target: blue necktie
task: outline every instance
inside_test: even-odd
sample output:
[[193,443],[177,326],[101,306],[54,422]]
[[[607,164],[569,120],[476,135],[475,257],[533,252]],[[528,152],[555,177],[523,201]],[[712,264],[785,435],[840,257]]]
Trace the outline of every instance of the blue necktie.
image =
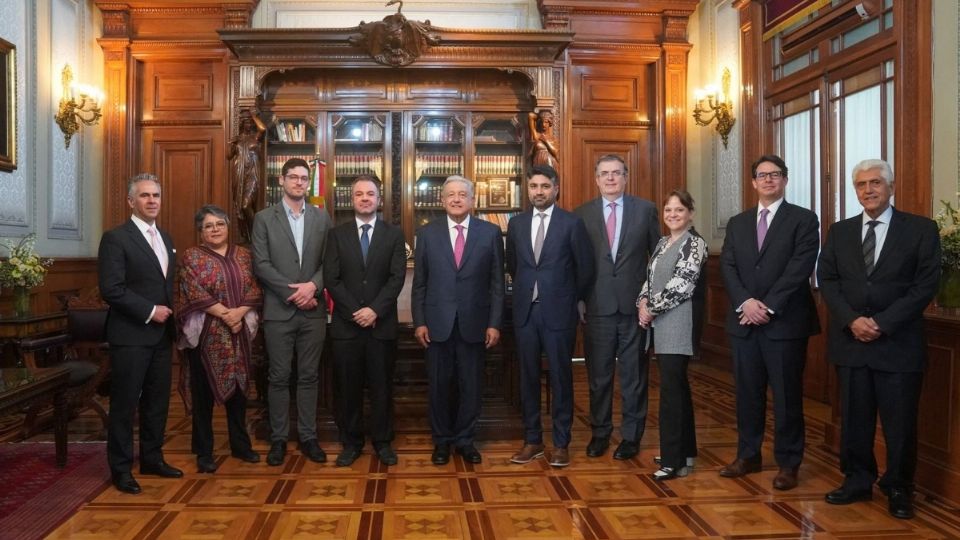
[[360,242],[363,260],[365,264],[366,262],[370,243],[369,232],[372,226],[369,224],[364,224],[361,226],[362,232]]

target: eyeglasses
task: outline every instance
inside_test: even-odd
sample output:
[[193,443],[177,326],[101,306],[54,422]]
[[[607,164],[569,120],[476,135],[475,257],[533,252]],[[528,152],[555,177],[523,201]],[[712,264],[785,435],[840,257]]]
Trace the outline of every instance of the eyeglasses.
[[603,171],[598,174],[598,177],[602,178],[606,178],[610,177],[615,178],[619,178],[624,176],[625,172],[621,170],[615,170],[611,171]]
[[227,228],[227,223],[223,220],[219,221],[208,223],[203,224],[202,229],[205,231],[210,231],[219,229],[223,229]]
[[756,173],[755,178],[758,180],[762,180],[766,178],[773,180],[777,180],[783,177],[783,171],[772,171],[770,172],[760,172]]
[[297,183],[308,183],[310,179],[309,176],[301,176],[288,174],[284,177],[289,181]]

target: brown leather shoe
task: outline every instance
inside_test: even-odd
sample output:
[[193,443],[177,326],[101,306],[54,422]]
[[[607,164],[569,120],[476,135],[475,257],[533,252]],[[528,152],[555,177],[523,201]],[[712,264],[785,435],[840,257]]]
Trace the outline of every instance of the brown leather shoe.
[[521,464],[526,464],[544,455],[544,450],[545,448],[543,444],[525,444],[520,451],[512,456],[510,460],[512,463]]
[[720,469],[719,472],[720,476],[728,478],[735,478],[743,476],[747,474],[761,472],[761,462],[757,461],[750,461],[738,458],[738,459]]
[[554,447],[550,454],[548,461],[551,466],[560,468],[568,466],[570,462],[569,457],[569,453],[567,448],[560,448]]
[[781,467],[778,473],[773,480],[773,487],[778,490],[789,490],[795,488],[798,484],[798,467]]

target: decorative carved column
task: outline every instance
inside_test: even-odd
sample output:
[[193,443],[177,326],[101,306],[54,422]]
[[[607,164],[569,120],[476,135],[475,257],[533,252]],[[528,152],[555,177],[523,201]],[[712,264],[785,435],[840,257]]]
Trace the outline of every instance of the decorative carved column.
[[676,15],[666,12],[664,19],[664,35],[661,78],[662,77],[663,96],[660,114],[663,120],[662,139],[663,147],[660,153],[662,177],[662,193],[668,193],[672,190],[686,188],[686,118],[688,53],[691,47],[687,40],[686,30],[688,19],[687,15]]
[[107,99],[104,104],[102,126],[105,131],[104,142],[103,223],[105,229],[120,223],[128,216],[126,197],[122,187],[130,176],[131,134],[128,116],[128,73],[130,64],[129,9],[125,4],[101,5],[103,28],[103,37],[98,40],[104,53],[104,86]]

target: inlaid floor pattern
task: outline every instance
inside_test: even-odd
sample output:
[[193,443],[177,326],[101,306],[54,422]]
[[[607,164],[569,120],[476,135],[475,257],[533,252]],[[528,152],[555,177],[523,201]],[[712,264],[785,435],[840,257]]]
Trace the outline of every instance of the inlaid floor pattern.
[[[767,437],[764,472],[736,480],[721,478],[716,471],[735,456],[736,444],[733,391],[729,375],[701,366],[691,366],[699,448],[695,469],[689,476],[661,483],[650,479],[658,449],[656,366],[651,367],[650,412],[640,454],[628,462],[613,460],[610,453],[594,460],[584,454],[590,436],[585,368],[575,365],[576,409],[570,467],[554,470],[542,459],[521,466],[508,462],[520,440],[481,441],[483,464],[471,465],[454,454],[449,465],[440,467],[430,464],[431,440],[426,427],[400,429],[395,443],[400,464],[387,468],[380,464],[369,447],[351,468],[336,468],[332,464],[340,445],[324,443],[330,462],[319,465],[305,459],[291,442],[285,466],[274,468],[262,463],[250,465],[228,456],[225,420],[221,410],[215,424],[219,470],[213,475],[197,474],[190,448],[190,422],[177,395],[173,394],[165,453],[168,461],[186,472],[184,480],[169,480],[137,475],[144,492],[138,496],[124,495],[109,486],[53,532],[52,538],[331,539],[506,539],[857,538],[960,538],[958,511],[918,494],[917,518],[910,521],[895,520],[886,513],[886,500],[877,490],[873,501],[838,507],[825,504],[822,496],[840,482],[836,456],[823,445],[823,421],[830,409],[819,403],[807,402],[807,455],[801,468],[799,488],[781,493],[770,486],[776,471]],[[82,417],[71,424],[73,440],[92,436],[96,423]],[[267,443],[257,440],[254,446],[266,457]]]

